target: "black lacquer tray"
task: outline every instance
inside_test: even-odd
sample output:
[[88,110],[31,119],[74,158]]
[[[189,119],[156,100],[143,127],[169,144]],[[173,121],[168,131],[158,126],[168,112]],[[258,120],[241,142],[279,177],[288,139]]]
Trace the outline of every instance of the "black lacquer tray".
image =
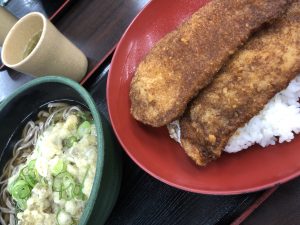
[[[277,188],[248,194],[228,196],[219,196],[197,194],[184,191],[171,187],[157,180],[146,173],[141,169],[123,152],[123,176],[121,190],[117,203],[106,224],[126,225],[143,224],[141,225],[154,224],[209,224],[240,224],[256,208],[270,196]],[[83,10],[82,2],[63,0],[50,1],[48,0],[31,0],[34,4],[29,7],[21,6],[16,4],[25,4],[25,1],[11,0],[6,7],[12,11],[16,16],[21,16],[31,11],[40,11],[47,14],[60,29],[73,41],[77,39],[76,32],[80,32],[74,24],[74,16],[64,17],[66,11],[70,10],[70,15],[79,15],[72,11],[73,7],[68,7],[74,4],[73,8]],[[81,83],[89,92],[94,99],[100,112],[109,121],[106,98],[106,84],[111,62],[114,52],[115,47],[109,51],[105,50],[107,54],[102,60],[92,55],[93,51],[88,45],[79,39],[76,44],[83,49],[91,61],[88,73]],[[3,68],[0,72],[0,101],[4,99],[18,87],[23,84],[34,78],[34,77],[13,71],[7,68]],[[104,4],[100,1],[91,1],[89,6],[84,7],[85,12],[81,11],[83,16],[95,12],[95,5]],[[93,30],[91,34],[99,35],[102,31],[97,32]],[[278,191],[279,196],[284,187],[280,187]],[[297,179],[293,183],[299,183],[299,179]],[[92,40],[98,42],[97,38]],[[46,10],[42,11],[45,6]]]

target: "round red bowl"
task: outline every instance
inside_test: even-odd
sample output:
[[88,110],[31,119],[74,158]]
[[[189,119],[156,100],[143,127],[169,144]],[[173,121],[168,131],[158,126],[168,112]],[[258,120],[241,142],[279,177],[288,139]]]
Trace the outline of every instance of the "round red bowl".
[[211,163],[206,167],[198,167],[186,155],[180,145],[170,138],[166,127],[154,128],[144,125],[133,118],[130,113],[130,101],[129,96],[130,82],[139,63],[159,39],[172,30],[199,8],[209,1],[202,0],[180,0],[176,1],[162,0],[152,0],[141,12],[130,25],[119,42],[113,58],[107,84],[107,100],[111,121],[115,132],[124,149],[134,162],[149,174],[163,182],[183,190],[199,193],[210,194],[238,194],[257,191],[280,184],[300,175],[300,138],[298,134],[291,143],[278,144],[264,149],[258,146],[254,146],[244,151],[233,154],[224,153],[221,158]]

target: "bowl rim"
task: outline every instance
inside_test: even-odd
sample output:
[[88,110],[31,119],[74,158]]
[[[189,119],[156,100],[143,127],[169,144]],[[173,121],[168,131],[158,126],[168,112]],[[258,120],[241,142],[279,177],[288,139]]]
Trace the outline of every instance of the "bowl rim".
[[0,103],[0,111],[2,111],[9,103],[13,99],[25,91],[31,88],[44,83],[58,83],[66,85],[70,87],[77,92],[84,101],[91,113],[93,117],[95,123],[97,135],[97,149],[98,149],[96,169],[96,174],[94,179],[93,186],[91,191],[90,196],[86,204],[82,215],[79,224],[82,225],[87,224],[88,221],[93,209],[100,190],[100,187],[103,175],[104,161],[104,139],[102,122],[101,117],[97,109],[94,101],[90,95],[81,85],[74,81],[70,79],[65,77],[53,76],[43,76],[45,77],[40,77],[32,80],[16,89],[15,91]]

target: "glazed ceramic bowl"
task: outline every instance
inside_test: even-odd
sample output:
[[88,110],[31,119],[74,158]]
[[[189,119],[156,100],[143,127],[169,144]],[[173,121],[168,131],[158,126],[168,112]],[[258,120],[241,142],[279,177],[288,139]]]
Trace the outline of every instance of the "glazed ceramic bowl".
[[20,137],[20,133],[25,124],[28,120],[36,115],[40,108],[53,101],[61,101],[84,105],[92,114],[96,126],[98,143],[98,154],[96,171],[96,175],[90,197],[87,203],[80,221],[80,225],[89,224],[104,224],[112,209],[116,201],[119,190],[121,178],[121,162],[117,144],[114,139],[114,136],[107,121],[104,118],[102,119],[93,100],[85,89],[75,82],[69,79],[60,77],[49,76],[36,79],[24,85],[18,89],[0,105],[0,170],[1,172],[5,163],[11,156],[13,146]]

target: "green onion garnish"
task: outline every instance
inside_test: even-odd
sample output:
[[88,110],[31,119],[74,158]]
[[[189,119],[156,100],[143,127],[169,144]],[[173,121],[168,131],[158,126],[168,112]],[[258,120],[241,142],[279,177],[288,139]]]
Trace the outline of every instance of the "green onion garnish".
[[[70,200],[74,198],[81,200],[85,200],[86,198],[82,191],[83,186],[83,182],[82,184],[77,183],[70,173],[66,172],[63,172],[54,177],[53,187],[53,191],[59,192],[59,198],[61,199]],[[89,169],[87,169],[83,181],[86,179],[87,175]]]
[[27,166],[22,169],[20,173],[21,178],[27,182],[31,187],[32,189],[38,181],[39,181],[40,177],[35,167],[36,160],[33,160],[29,162]]
[[17,205],[18,209],[22,210],[23,211],[26,209],[27,205],[27,199],[22,199],[24,200],[20,199],[17,201]]
[[61,209],[59,209],[59,210],[56,214],[56,221],[58,225],[60,225],[58,218],[59,215],[61,211]]
[[66,171],[67,170],[67,166],[64,162],[64,161],[60,159],[61,160],[58,160],[57,164],[53,167],[52,172],[53,175],[56,176],[61,173]]
[[79,197],[81,195],[82,191],[82,186],[77,184],[77,186],[76,184],[74,188],[73,189],[73,193],[74,197]]
[[90,122],[86,121],[85,121],[79,125],[77,132],[80,137],[82,137],[86,134],[89,134],[91,131],[91,126]]
[[27,182],[23,180],[20,180],[16,181],[12,188],[12,193],[11,193],[13,198],[17,201],[21,199],[23,199],[22,200],[27,198],[30,197],[31,193],[31,189]]
[[78,143],[78,138],[76,136],[72,136],[63,140],[63,146],[69,148],[71,148],[77,141]]
[[28,164],[28,168],[31,169],[35,169],[36,161],[37,160],[31,160]]
[[85,200],[86,197],[85,196],[83,192],[82,191],[83,186],[78,184],[74,187],[73,191],[73,195],[75,199],[81,200]]
[[33,188],[38,182],[40,179],[40,177],[35,167],[36,161],[37,160],[31,160],[25,167],[21,169],[19,175],[14,182],[9,185],[8,191],[16,202],[19,209],[24,210],[26,209],[26,203],[28,199],[31,195],[31,192]]
[[75,185],[75,181],[71,174],[67,172],[63,172],[59,174],[54,178],[53,185],[53,189],[54,191],[58,191],[60,192],[65,190],[70,187],[68,186]]
[[61,196],[62,194],[62,198],[68,201],[72,199],[73,197],[73,190],[75,185],[73,184],[69,186],[66,190],[62,191]]

